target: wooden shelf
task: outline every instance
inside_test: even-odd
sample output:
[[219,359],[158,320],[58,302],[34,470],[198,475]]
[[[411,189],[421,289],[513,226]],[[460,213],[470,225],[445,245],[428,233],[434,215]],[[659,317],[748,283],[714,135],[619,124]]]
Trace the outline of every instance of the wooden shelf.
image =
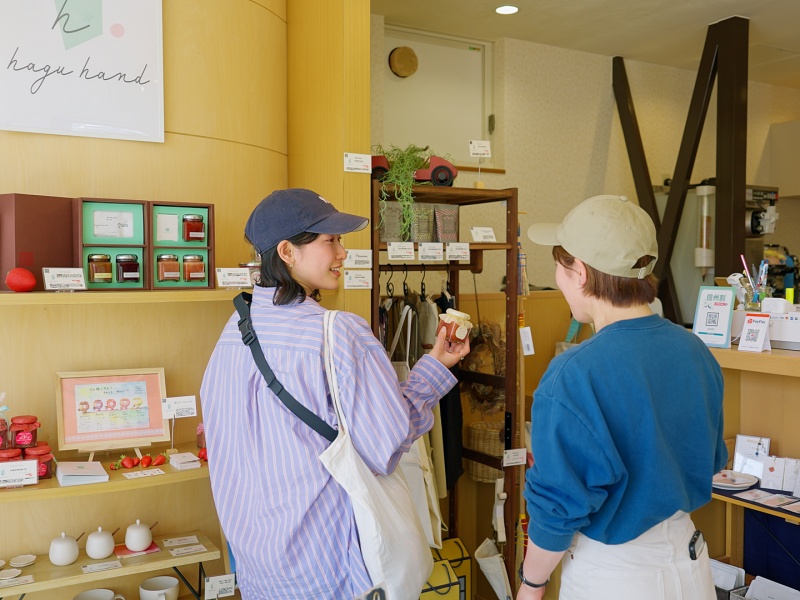
[[[20,596],[30,593],[107,580],[199,563],[219,559],[221,555],[219,550],[206,535],[198,531],[188,532],[154,537],[154,542],[161,548],[161,552],[119,559],[123,567],[90,573],[83,573],[81,566],[117,560],[113,554],[107,558],[97,560],[89,558],[82,549],[76,562],[66,566],[54,566],[47,555],[40,555],[33,565],[21,568],[21,576],[33,575],[34,579],[32,583],[0,588],[0,598],[7,596]],[[173,556],[163,544],[164,539],[182,537],[196,535],[199,542],[207,551],[177,557]]]
[[[478,243],[470,242],[469,245],[470,250],[509,250],[512,244],[499,242],[484,242]],[[385,241],[378,244],[378,250],[384,251],[388,251],[388,245]],[[415,249],[418,248],[418,243],[414,241]],[[400,264],[396,262],[392,264]]]
[[[749,509],[779,517],[791,523],[800,524],[800,515],[792,512],[767,506],[754,502],[743,500],[721,492],[717,491],[712,492],[712,498],[718,500],[737,506]],[[742,490],[738,490],[730,494],[737,493]]]
[[727,368],[741,371],[793,377],[800,377],[800,352],[791,350],[774,349],[769,352],[755,353],[738,351],[738,347],[727,349],[710,348],[712,353],[722,368]]
[[[59,483],[54,474],[52,478],[43,480],[35,485],[0,490],[0,505],[18,502],[29,502],[50,499],[89,496],[120,492],[131,492],[148,488],[209,478],[208,463],[201,461],[201,467],[182,471],[176,470],[167,463],[158,467],[166,473],[158,475],[133,479],[126,478],[123,474],[138,471],[141,467],[125,470],[109,471],[109,461],[102,461],[105,469],[109,474],[109,481],[91,484],[63,487]],[[195,445],[188,444],[177,448],[181,452],[197,452]],[[165,449],[145,449],[144,453],[150,452],[154,456]]]
[[42,292],[17,293],[11,292],[0,292],[0,306],[53,305],[130,304],[191,302],[212,302],[230,300],[243,291],[230,289],[198,290],[112,291]]

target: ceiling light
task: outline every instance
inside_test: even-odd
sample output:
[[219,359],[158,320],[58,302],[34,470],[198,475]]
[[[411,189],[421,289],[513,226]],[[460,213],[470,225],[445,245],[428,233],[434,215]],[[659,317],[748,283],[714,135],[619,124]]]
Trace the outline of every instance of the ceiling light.
[[503,15],[507,15],[514,14],[519,11],[516,6],[506,5],[496,8],[496,13]]

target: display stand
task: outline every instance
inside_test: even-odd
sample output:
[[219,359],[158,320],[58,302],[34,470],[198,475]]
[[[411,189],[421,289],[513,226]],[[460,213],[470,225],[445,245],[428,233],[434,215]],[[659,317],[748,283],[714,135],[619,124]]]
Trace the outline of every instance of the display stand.
[[[387,244],[381,242],[378,227],[372,229],[373,273],[371,320],[374,332],[378,336],[381,272],[404,271],[447,271],[452,291],[456,294],[459,288],[459,273],[465,270],[479,274],[483,269],[483,252],[488,251],[504,251],[506,268],[505,317],[504,327],[506,338],[505,377],[461,370],[458,379],[463,382],[476,382],[505,389],[506,415],[505,449],[522,447],[522,432],[525,415],[519,415],[517,408],[518,386],[517,336],[518,318],[518,269],[517,234],[518,220],[516,188],[498,190],[419,185],[413,188],[415,203],[442,204],[460,206],[493,203],[502,208],[506,215],[505,242],[490,242],[470,243],[470,262],[449,261],[440,263],[408,264],[389,264],[381,261],[381,253],[387,251]],[[514,532],[520,504],[518,488],[523,476],[522,466],[503,468],[502,458],[463,448],[463,458],[505,471],[505,492],[504,523],[506,532]],[[380,221],[381,181],[372,181],[371,222],[377,225]],[[514,581],[516,561],[513,535],[502,549],[510,581]],[[458,537],[458,517],[456,513],[455,490],[449,490],[450,510],[448,527],[450,537]]]

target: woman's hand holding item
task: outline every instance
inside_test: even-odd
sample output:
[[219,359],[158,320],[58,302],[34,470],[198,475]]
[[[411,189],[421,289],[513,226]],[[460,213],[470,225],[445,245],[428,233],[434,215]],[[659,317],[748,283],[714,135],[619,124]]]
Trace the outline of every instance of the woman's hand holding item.
[[443,328],[438,331],[434,346],[429,355],[436,359],[448,368],[455,366],[461,360],[470,352],[469,339],[463,343],[457,343],[449,342],[445,339],[447,330]]

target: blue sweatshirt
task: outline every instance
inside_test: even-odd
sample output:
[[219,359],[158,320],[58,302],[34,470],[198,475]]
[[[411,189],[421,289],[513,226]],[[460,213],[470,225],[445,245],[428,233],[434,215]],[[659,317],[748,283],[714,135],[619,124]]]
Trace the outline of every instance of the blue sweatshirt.
[[532,413],[532,448],[535,464],[526,473],[525,497],[530,518],[528,533],[537,546],[552,551],[567,550],[576,531],[604,544],[619,544],[630,541],[679,510],[690,512],[710,501],[712,476],[726,465],[727,452],[723,439],[723,381],[720,367],[702,341],[692,333],[657,315],[621,321],[605,327],[591,338],[553,359],[534,393]]

